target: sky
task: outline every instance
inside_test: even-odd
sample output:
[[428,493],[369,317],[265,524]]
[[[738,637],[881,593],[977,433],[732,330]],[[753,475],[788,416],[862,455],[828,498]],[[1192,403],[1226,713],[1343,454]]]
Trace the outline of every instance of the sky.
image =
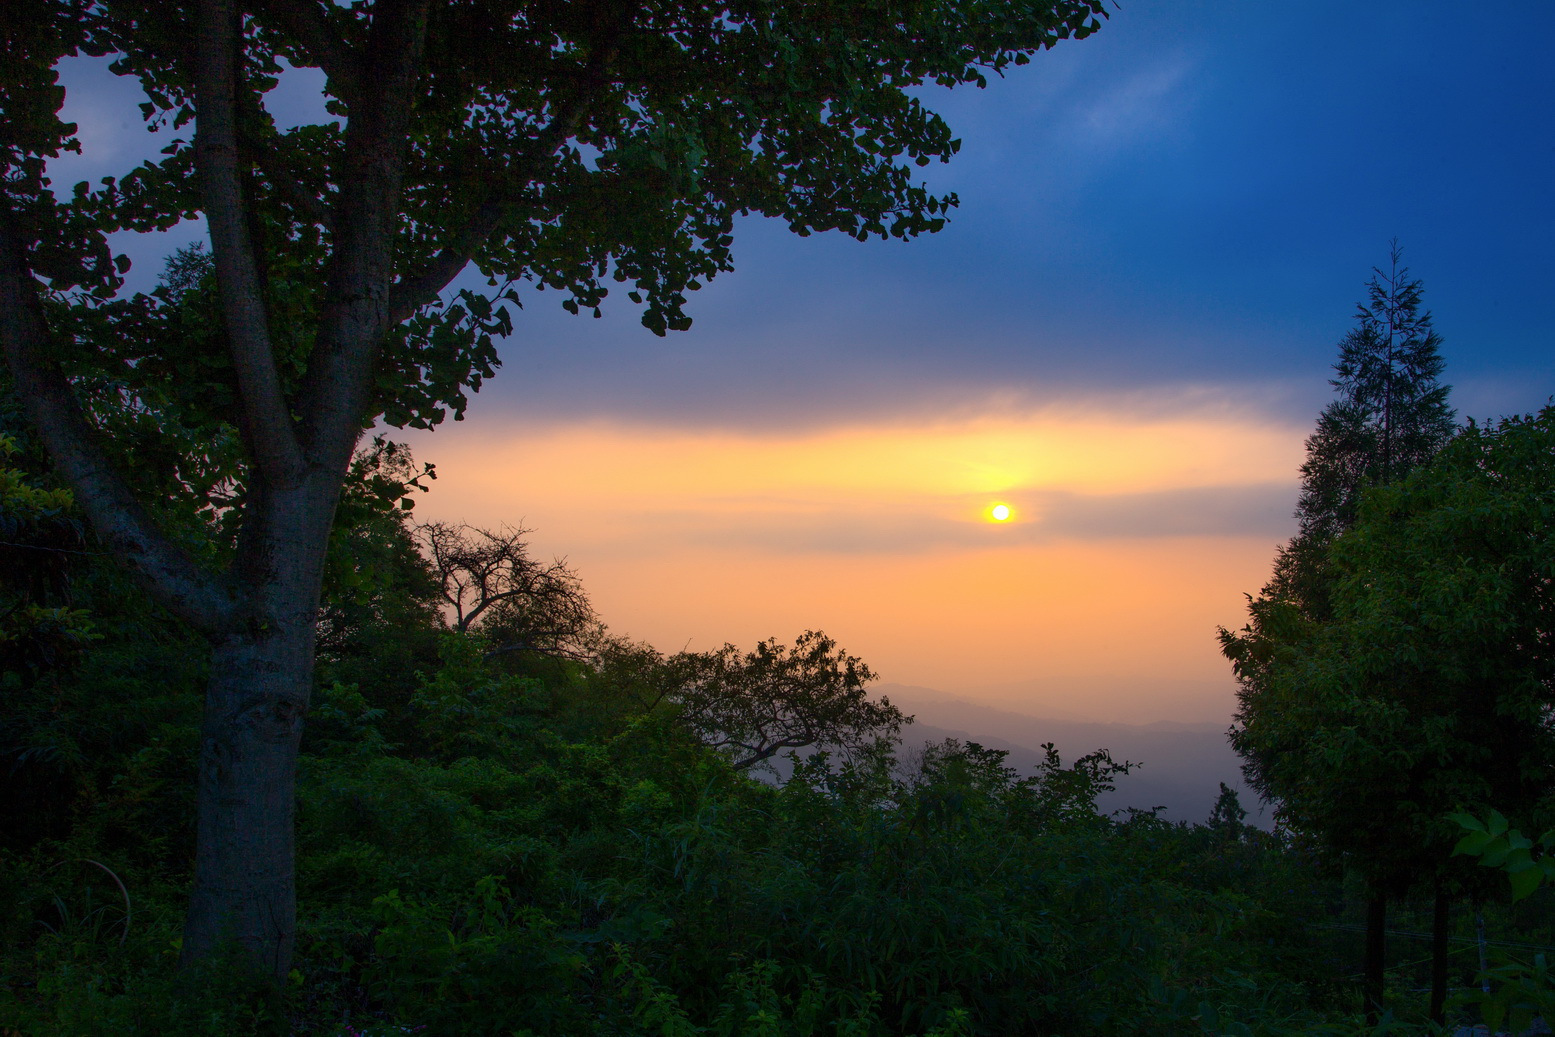
[[[1021,712],[1101,720],[1230,722],[1235,685],[1216,645],[1217,626],[1239,627],[1279,545],[1292,534],[1303,441],[1330,394],[1331,365],[1370,275],[1396,238],[1434,316],[1458,413],[1484,419],[1536,409],[1554,393],[1555,191],[1555,5],[1530,0],[1477,11],[1433,0],[1285,5],[1125,0],[1093,38],[1063,43],[980,90],[920,91],[963,141],[955,160],[922,171],[929,187],[961,197],[946,230],[907,243],[793,236],[775,222],[749,217],[736,228],[735,268],[691,298],[692,330],[656,339],[625,300],[608,299],[602,320],[565,314],[555,293],[527,292],[498,375],[471,403],[466,421],[404,438],[440,475],[418,517],[529,529],[533,553],[569,561],[612,630],[674,652],[824,630],[890,682],[924,686]],[[50,167],[60,184],[117,173],[155,148],[140,125],[133,86],[83,58],[66,68],[67,116],[80,122],[85,152]],[[131,287],[153,284],[163,253],[204,233],[193,223],[155,239],[118,242],[135,259]],[[302,70],[285,78],[269,104],[284,124],[316,108],[318,78]],[[1011,520],[990,522],[987,509],[1002,501]]]

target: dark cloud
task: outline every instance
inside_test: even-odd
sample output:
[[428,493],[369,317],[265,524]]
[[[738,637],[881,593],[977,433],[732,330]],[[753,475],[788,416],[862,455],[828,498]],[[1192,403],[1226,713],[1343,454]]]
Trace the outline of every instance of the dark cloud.
[[1019,492],[1002,497],[1016,507],[1018,519],[1005,526],[946,517],[948,510],[964,514],[967,508],[947,508],[944,499],[926,498],[917,502],[896,500],[886,507],[863,500],[854,507],[811,505],[802,501],[742,502],[736,507],[622,515],[622,524],[635,540],[645,537],[655,542],[776,554],[910,554],[939,549],[960,550],[1063,542],[1184,537],[1265,537],[1273,544],[1291,536],[1296,488],[1287,482],[1260,485],[1207,487],[1139,493],[1095,495],[1056,491]]
[[1041,495],[1038,536],[1094,540],[1124,537],[1219,536],[1265,536],[1277,538],[1290,535],[1296,488],[1288,483],[1273,483],[1265,485],[1193,488],[1146,493],[1099,496],[1053,493]]

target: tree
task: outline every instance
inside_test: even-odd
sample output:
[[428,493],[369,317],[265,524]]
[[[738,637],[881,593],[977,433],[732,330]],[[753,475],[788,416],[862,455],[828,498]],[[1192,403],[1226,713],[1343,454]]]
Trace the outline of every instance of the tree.
[[[1238,744],[1265,763],[1258,772],[1268,788],[1279,790],[1282,819],[1318,836],[1331,850],[1347,855],[1378,893],[1393,893],[1426,878],[1437,895],[1438,932],[1444,931],[1448,888],[1472,886],[1473,878],[1447,861],[1456,833],[1444,815],[1498,805],[1532,821],[1555,780],[1555,736],[1546,720],[1555,701],[1555,654],[1549,640],[1555,617],[1549,574],[1555,571],[1555,409],[1547,408],[1536,418],[1512,418],[1486,429],[1471,424],[1430,463],[1401,481],[1366,493],[1356,522],[1330,549],[1332,619],[1323,624],[1263,625],[1259,640],[1245,633],[1232,647],[1275,654],[1239,713]],[[1431,1011],[1440,1017],[1445,976],[1439,963]]]
[[[1300,815],[1301,779],[1288,775],[1289,753],[1310,736],[1295,716],[1321,699],[1313,689],[1311,701],[1273,708],[1269,682],[1292,661],[1288,647],[1307,643],[1332,616],[1333,574],[1329,571],[1330,545],[1354,523],[1365,489],[1397,480],[1430,459],[1454,433],[1454,413],[1447,403],[1449,388],[1438,381],[1443,365],[1430,312],[1421,310],[1422,284],[1400,265],[1402,250],[1394,240],[1387,273],[1376,267],[1367,285],[1368,302],[1357,306],[1356,325],[1341,341],[1332,384],[1341,395],[1324,409],[1308,442],[1298,506],[1299,532],[1277,555],[1272,579],[1249,608],[1250,622],[1239,635],[1220,630],[1223,651],[1233,662],[1240,686],[1239,707],[1231,737],[1252,786],[1276,802],[1276,813],[1288,822]],[[1368,915],[1367,988],[1373,1014],[1381,995],[1386,899],[1382,889],[1375,889]]]
[[500,533],[459,524],[433,522],[418,526],[413,533],[441,584],[441,597],[453,614],[452,628],[462,633],[477,625],[495,642],[494,651],[524,650],[579,657],[586,653],[588,641],[599,625],[575,572],[559,559],[544,565],[529,557],[524,539],[529,530],[506,527]]
[[[610,280],[625,283],[655,333],[687,327],[686,293],[730,266],[734,217],[751,211],[783,219],[798,234],[837,229],[862,239],[938,230],[953,199],[913,183],[911,165],[949,159],[958,142],[911,88],[972,83],[1099,25],[1102,1],[790,4],[500,2],[475,5],[396,0],[341,5],[309,0],[206,0],[186,6],[130,0],[18,0],[0,9],[0,345],[28,418],[104,544],[140,573],[149,591],[209,640],[212,658],[201,745],[197,860],[182,955],[198,961],[230,937],[269,975],[286,975],[295,931],[293,804],[298,741],[309,703],[321,577],[340,490],[359,437],[373,423],[435,427],[493,372],[520,283],[559,291],[568,310],[598,310]],[[49,187],[45,160],[81,146],[60,113],[59,61],[74,54],[106,55],[145,92],[148,121],[196,131],[171,143],[160,160],[60,199]],[[187,454],[166,491],[195,498],[209,529],[172,531],[159,521],[159,502],[123,476],[103,408],[170,415],[230,446],[216,487]],[[214,322],[196,322],[167,295],[118,298],[125,261],[112,255],[108,232],[159,230],[196,215],[206,220],[214,263]],[[285,65],[324,71],[330,117],[282,131],[264,106]],[[489,296],[449,285],[472,262],[496,290]]]
[[860,659],[848,655],[823,633],[808,630],[797,638],[792,649],[774,639],[759,642],[753,651],[743,653],[730,643],[711,653],[683,653],[667,661],[666,668],[672,677],[664,695],[676,704],[682,718],[705,743],[728,754],[735,770],[762,764],[782,751],[809,748],[840,749],[851,754],[894,739],[902,725],[912,720],[886,699],[870,700],[866,686],[876,676]]
[[1219,837],[1232,841],[1238,840],[1249,827],[1246,823],[1247,810],[1241,807],[1236,791],[1228,786],[1224,782],[1220,782],[1218,795],[1205,827]]
[[1354,522],[1363,489],[1396,480],[1430,459],[1455,432],[1454,412],[1448,404],[1449,387],[1438,382],[1444,365],[1430,312],[1421,310],[1422,283],[1401,266],[1402,251],[1396,240],[1391,244],[1389,272],[1376,268],[1367,284],[1368,303],[1357,305],[1356,326],[1341,341],[1332,384],[1341,396],[1325,407],[1308,442],[1297,513],[1299,532],[1276,559],[1273,591],[1292,599],[1317,619],[1327,614],[1322,567],[1327,545]]

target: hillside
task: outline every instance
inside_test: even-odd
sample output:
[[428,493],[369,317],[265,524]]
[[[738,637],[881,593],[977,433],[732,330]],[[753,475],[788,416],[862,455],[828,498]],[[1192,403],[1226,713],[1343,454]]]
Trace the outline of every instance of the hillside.
[[1104,747],[1115,759],[1143,764],[1118,780],[1116,791],[1098,797],[1098,806],[1107,812],[1136,808],[1164,807],[1160,815],[1174,821],[1202,822],[1212,809],[1221,781],[1237,790],[1251,822],[1267,829],[1271,823],[1269,811],[1245,785],[1240,772],[1239,761],[1227,742],[1225,727],[1208,723],[1181,723],[1165,721],[1139,725],[1044,718],[989,707],[933,689],[885,683],[874,688],[916,719],[904,732],[905,748],[950,737],[1008,751],[1007,761],[1025,775],[1041,762],[1043,744],[1052,741],[1065,761]]

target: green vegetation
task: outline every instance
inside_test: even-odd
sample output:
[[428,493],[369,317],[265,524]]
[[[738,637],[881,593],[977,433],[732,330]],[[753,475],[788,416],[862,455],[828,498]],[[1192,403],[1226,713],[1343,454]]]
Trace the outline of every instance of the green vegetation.
[[[101,554],[63,554],[57,580],[94,634],[47,668],[13,672],[4,704],[6,768],[31,801],[5,828],[0,1024],[25,1035],[132,1034],[530,1034],[801,1035],[1426,1034],[1417,948],[1391,963],[1393,1021],[1365,1025],[1353,965],[1363,887],[1294,839],[1250,829],[1230,789],[1205,825],[1171,825],[1148,813],[1100,817],[1093,800],[1122,768],[1102,752],[1021,777],[977,744],[943,743],[909,760],[896,751],[893,711],[848,712],[869,671],[818,633],[795,645],[669,658],[596,632],[588,647],[511,648],[513,609],[546,630],[541,601],[557,602],[563,618],[587,612],[586,599],[515,595],[457,631],[437,606],[448,590],[413,546],[429,534],[368,487],[416,471],[406,454],[382,445],[359,460],[350,519],[335,535],[316,702],[303,741],[298,791],[299,922],[297,959],[280,991],[229,954],[179,971],[179,931],[192,861],[198,690],[206,674],[195,636],[170,614],[147,609]],[[844,728],[780,785],[749,776],[747,743],[725,746],[712,704],[759,697],[771,671],[802,680],[880,738]],[[1546,941],[1551,908],[1542,892],[1512,908],[1489,908],[1499,941]],[[8,467],[8,515],[41,501],[68,509],[39,476]],[[1542,988],[1533,963],[1496,962],[1501,991]],[[1453,983],[1474,993],[1475,955],[1465,942]],[[504,557],[524,562],[522,542],[507,539]],[[798,716],[807,702],[768,703]],[[1419,928],[1407,905],[1394,924]],[[22,532],[45,544],[49,526]]]
[[[1499,807],[1532,826],[1547,827],[1555,749],[1549,719],[1555,688],[1552,515],[1555,511],[1555,411],[1452,431],[1430,317],[1420,311],[1420,285],[1401,270],[1395,244],[1390,274],[1376,273],[1357,329],[1342,342],[1335,384],[1343,396],[1325,411],[1308,443],[1298,534],[1276,559],[1274,577],[1249,607],[1250,621],[1240,632],[1221,631],[1222,646],[1240,681],[1237,723],[1231,735],[1253,786],[1274,802],[1280,827],[1363,880],[1368,890],[1366,972],[1367,1017],[1379,1021],[1385,1008],[1385,944],[1388,902],[1423,893],[1433,900],[1430,1018],[1445,1022],[1453,902],[1481,903],[1492,892],[1485,875],[1451,856],[1458,820]],[[1512,889],[1522,892],[1543,873],[1532,843],[1521,837]],[[1502,999],[1484,1001],[1492,1025],[1509,1016]],[[1510,966],[1511,987],[1527,986],[1520,966]]]
[[[1240,686],[1232,741],[1253,787],[1275,804],[1280,823],[1307,834],[1357,867],[1370,886],[1366,963],[1369,1015],[1381,1016],[1387,903],[1436,869],[1443,813],[1456,799],[1454,745],[1442,738],[1411,756],[1404,745],[1418,746],[1421,716],[1396,707],[1401,697],[1387,686],[1393,675],[1379,659],[1365,678],[1352,663],[1374,645],[1353,625],[1355,581],[1369,581],[1371,560],[1339,561],[1364,535],[1345,535],[1357,522],[1366,492],[1402,478],[1431,459],[1455,431],[1446,387],[1437,380],[1443,368],[1431,315],[1422,309],[1422,285],[1400,265],[1402,250],[1393,242],[1388,272],[1375,268],[1354,328],[1341,341],[1332,384],[1340,395],[1324,409],[1306,445],[1297,533],[1276,557],[1273,576],[1249,607],[1250,622],[1238,633],[1220,630],[1223,653],[1231,660]],[[1440,1020],[1444,1010],[1449,889],[1437,881],[1432,1016]]]

